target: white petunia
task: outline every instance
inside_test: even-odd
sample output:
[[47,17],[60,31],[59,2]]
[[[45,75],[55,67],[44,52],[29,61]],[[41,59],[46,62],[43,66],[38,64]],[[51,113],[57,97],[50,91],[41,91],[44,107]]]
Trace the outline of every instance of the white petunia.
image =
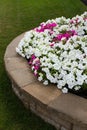
[[80,86],[76,86],[73,88],[77,91],[82,87]]
[[42,81],[44,79],[41,77],[42,76],[38,77],[38,81]]
[[68,93],[68,90],[65,86],[62,90],[63,93]]
[[44,85],[48,85],[48,80],[45,80],[43,83]]
[[[31,68],[34,72],[35,75],[38,75],[38,79],[39,81],[43,81],[44,80],[43,84],[48,85],[48,82],[57,84],[57,88],[62,89],[63,94],[68,92],[68,89],[75,89],[76,91],[81,88],[84,83],[86,83],[87,85],[87,77],[86,73],[87,69],[87,12],[84,12],[84,14],[75,16],[71,19],[67,19],[64,17],[60,17],[55,19],[49,20],[40,24],[38,27],[25,33],[24,37],[21,40],[16,48],[16,52],[23,57],[27,58],[31,62]],[[40,63],[36,62],[35,62],[38,57]],[[39,70],[34,70],[35,67],[39,68]],[[36,66],[32,66],[33,64]],[[67,87],[63,87],[66,86],[67,84]]]

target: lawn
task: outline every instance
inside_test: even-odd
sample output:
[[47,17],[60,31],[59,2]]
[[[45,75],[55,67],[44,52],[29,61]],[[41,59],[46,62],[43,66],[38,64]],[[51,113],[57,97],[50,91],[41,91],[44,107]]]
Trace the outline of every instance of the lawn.
[[14,38],[18,35],[39,25],[39,23],[47,20],[48,19],[56,18],[57,17],[61,16],[72,17],[76,15],[76,14],[80,14],[87,10],[87,6],[86,6],[79,0],[54,0],[36,0],[38,1],[32,0],[0,0],[0,130],[54,130],[56,129],[52,126],[46,123],[41,119],[35,115],[30,111],[25,109],[23,105],[20,100],[16,97],[12,90],[10,81],[5,71],[3,58],[4,56],[5,50],[7,46],[11,41]]

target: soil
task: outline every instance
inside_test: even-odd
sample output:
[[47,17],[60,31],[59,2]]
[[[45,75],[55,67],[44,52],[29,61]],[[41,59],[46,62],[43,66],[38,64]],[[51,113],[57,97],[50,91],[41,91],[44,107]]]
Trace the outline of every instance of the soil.
[[87,90],[79,89],[81,90],[77,91],[69,90],[69,92],[77,95],[87,99]]

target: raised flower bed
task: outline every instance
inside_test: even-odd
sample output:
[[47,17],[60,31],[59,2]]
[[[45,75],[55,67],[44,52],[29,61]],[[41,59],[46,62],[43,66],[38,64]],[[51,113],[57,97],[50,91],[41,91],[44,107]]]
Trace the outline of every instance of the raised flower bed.
[[58,88],[62,90],[63,93],[67,93],[70,90],[75,91],[82,90],[82,91],[87,88],[87,40],[87,12],[86,12],[80,16],[73,17],[72,19],[67,19],[64,17],[57,18],[55,19],[49,20],[46,22],[41,23],[40,26],[33,29],[26,33],[16,49],[16,50],[19,54],[27,59],[30,66],[34,74],[38,79],[38,80],[43,82],[44,85],[49,85],[47,84],[51,83],[55,84]]
[[[45,58],[45,63],[41,61],[41,57],[36,55],[36,51],[41,45],[37,44],[33,44],[34,38],[37,38],[36,35],[40,35],[46,33],[43,31],[47,32],[47,38],[48,36],[48,30],[52,29],[51,32],[58,26],[57,23],[51,22],[50,22],[49,26],[45,25],[46,30],[44,28],[42,31],[41,25],[40,27],[23,34],[22,34],[14,39],[8,46],[5,53],[4,59],[5,63],[5,67],[9,77],[12,83],[12,87],[17,96],[18,96],[27,108],[32,110],[34,113],[38,115],[43,119],[53,125],[58,129],[56,130],[87,130],[87,99],[78,96],[74,94],[69,93],[67,94],[63,94],[62,91],[66,92],[70,89],[70,90],[78,90],[80,85],[79,84],[77,88],[75,85],[72,89],[69,86],[65,85],[64,87],[60,85],[59,89],[56,87],[55,83],[49,83],[48,88],[44,86],[50,82],[46,76],[46,72],[48,71],[43,71],[44,69],[42,71],[43,66],[47,66],[47,64],[45,65],[46,61],[48,57],[45,57],[42,54],[42,59]],[[49,40],[49,44],[47,44],[46,45],[48,37],[46,40],[45,47],[43,47],[43,42],[42,42],[42,50],[40,51],[46,53],[46,56],[50,53],[45,51],[50,48],[51,49],[51,53],[56,54],[57,51],[54,51],[58,43],[59,47],[62,53],[60,51],[60,55],[64,57],[64,55],[62,55],[65,51],[63,48],[63,52],[61,48],[62,47],[67,46],[66,49],[66,53],[69,45],[71,49],[69,50],[68,54],[68,56],[71,51],[71,50],[75,50],[75,53],[80,52],[80,56],[78,60],[74,60],[77,57],[73,57],[72,67],[74,61],[76,64],[80,63],[80,59],[82,62],[81,63],[81,68],[76,67],[76,71],[74,72],[83,71],[83,73],[78,74],[81,76],[85,78],[84,81],[80,78],[82,82],[86,82],[86,70],[85,73],[83,68],[87,66],[82,64],[83,63],[84,63],[86,59],[86,46],[87,42],[86,37],[86,13],[81,16],[74,17],[72,20],[63,18],[61,18],[68,22],[71,21],[70,24],[71,25],[73,24],[72,21],[74,22],[78,21],[76,27],[82,27],[83,30],[81,32],[77,30],[76,29],[73,25],[74,29],[70,28],[68,30],[58,34],[52,38],[52,44],[50,43],[51,41]],[[19,54],[23,56],[24,58],[23,58],[16,53],[15,49],[16,47]],[[54,70],[51,71],[48,67],[48,70],[50,70],[51,74],[56,74]],[[71,40],[75,38],[75,39],[76,44],[72,42],[69,42]],[[31,32],[36,34],[35,35],[32,40],[32,37]],[[83,86],[84,83],[83,83],[80,90],[86,87],[86,85]],[[42,84],[37,80],[41,80],[41,78],[44,84]],[[75,73],[76,77],[74,78],[77,78],[77,73]],[[42,74],[45,74],[44,78],[43,78]],[[42,36],[42,41],[45,40]],[[59,52],[57,56],[58,59],[59,57]],[[32,73],[31,68],[32,68],[34,74]],[[71,54],[70,56],[70,60],[72,58]],[[56,58],[53,58],[55,61],[56,63]],[[39,37],[38,42],[41,40]],[[72,47],[75,46],[75,44],[77,48]],[[65,58],[67,59],[66,55],[65,53]],[[69,69],[71,69],[70,65],[69,67],[68,65]],[[62,58],[60,61],[63,62]],[[30,40],[32,42],[27,42]],[[26,59],[29,61],[27,63]],[[52,62],[47,62],[47,63],[51,63]],[[67,41],[69,44],[67,45]],[[28,63],[29,63],[30,67],[29,67]],[[60,70],[56,70],[56,72],[58,71]],[[59,90],[61,89],[63,90],[61,91]],[[77,18],[78,17],[79,19],[77,20]],[[75,56],[77,55],[72,54]],[[52,63],[54,66],[53,61]],[[84,51],[81,50],[84,49]],[[47,28],[49,27],[50,29]],[[42,32],[37,32],[40,31]],[[28,47],[25,46],[27,45]],[[49,55],[52,56],[54,55]],[[73,91],[76,92],[78,91]]]

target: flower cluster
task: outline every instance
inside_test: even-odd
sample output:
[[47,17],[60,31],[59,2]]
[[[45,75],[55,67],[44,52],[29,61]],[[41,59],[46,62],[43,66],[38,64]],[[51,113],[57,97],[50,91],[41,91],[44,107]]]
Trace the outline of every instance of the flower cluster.
[[27,59],[30,66],[35,76],[37,76],[38,80],[43,82],[44,85],[48,85],[49,83],[53,83],[57,85],[58,88],[62,90],[63,93],[67,93],[69,89],[77,91],[85,86],[86,86],[87,82],[87,12],[86,12],[80,16],[78,15],[74,17],[71,20],[70,18],[66,19],[65,17],[60,17],[55,19],[49,20],[46,22],[41,23],[39,27],[37,27],[32,30],[28,31],[20,42],[16,50],[19,54]]
[[28,64],[32,66],[32,70],[34,71],[34,75],[37,76],[38,76],[37,70],[38,71],[40,67],[40,61],[38,57],[37,59],[35,55],[32,55],[28,62],[30,63]]

